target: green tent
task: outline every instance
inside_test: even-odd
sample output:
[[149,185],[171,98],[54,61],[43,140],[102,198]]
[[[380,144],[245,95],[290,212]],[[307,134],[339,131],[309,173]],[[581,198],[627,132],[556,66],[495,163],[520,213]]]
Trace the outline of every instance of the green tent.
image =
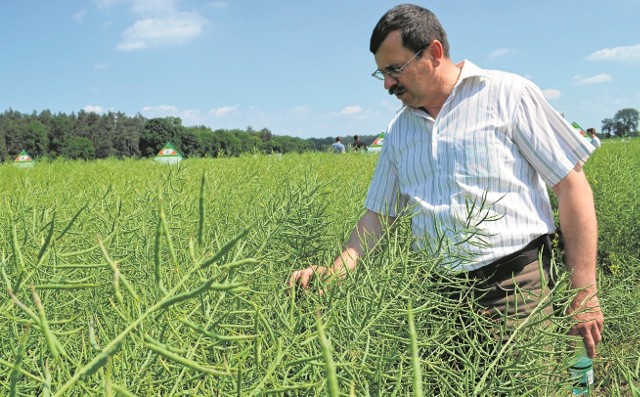
[[154,159],[159,162],[166,164],[176,164],[182,160],[183,160],[183,156],[175,149],[171,143],[167,143],[160,151]]
[[582,137],[586,139],[587,141],[591,142],[591,138],[579,124],[575,122],[572,122],[572,126],[580,133]]
[[367,152],[375,153],[379,152],[382,148],[384,141],[385,132],[381,132],[376,138],[373,142],[368,148]]
[[24,168],[28,168],[33,166],[34,162],[30,155],[23,149],[20,153],[16,158],[14,162],[14,163],[17,167]]

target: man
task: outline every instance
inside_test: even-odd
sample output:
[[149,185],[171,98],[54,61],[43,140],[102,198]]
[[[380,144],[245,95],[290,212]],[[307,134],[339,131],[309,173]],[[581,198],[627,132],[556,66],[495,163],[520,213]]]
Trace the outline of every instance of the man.
[[334,152],[338,154],[344,154],[346,151],[346,147],[341,143],[341,139],[340,137],[336,137],[336,140],[332,145]]
[[587,132],[591,139],[591,143],[596,149],[602,146],[600,140],[596,134],[595,129],[593,128],[589,128],[588,127]]
[[[576,323],[571,332],[582,336],[588,355],[593,358],[601,338],[603,319],[597,295],[595,263],[597,246],[597,226],[592,193],[581,166],[594,148],[546,102],[539,88],[526,79],[511,74],[481,69],[467,60],[455,65],[450,58],[447,36],[436,17],[430,11],[416,5],[400,5],[387,12],[377,24],[372,34],[370,46],[378,68],[372,75],[384,81],[384,88],[403,102],[404,107],[398,112],[390,124],[365,203],[367,210],[353,230],[344,250],[334,261],[332,267],[314,266],[293,272],[289,280],[289,288],[296,284],[305,289],[313,276],[338,277],[355,268],[359,257],[375,246],[385,228],[404,210],[412,211],[412,231],[418,249],[432,247],[444,237],[458,250],[448,262],[451,270],[472,279],[480,279],[497,286],[514,281],[520,286],[533,285],[542,293],[549,292],[540,275],[537,253],[543,244],[544,236],[554,231],[554,221],[545,183],[552,186],[558,200],[560,224],[565,243],[566,260],[572,286],[579,290],[570,307]],[[528,304],[517,304],[517,293],[495,289],[503,293],[482,303],[490,312],[497,313],[507,306],[529,311]],[[477,214],[490,220],[479,225],[479,234],[469,235],[463,224],[469,212],[468,203],[483,203]],[[522,264],[523,251],[530,260]],[[452,260],[466,255],[466,260]]]
[[354,140],[352,146],[352,147],[354,151],[358,151],[364,147],[363,143],[361,142],[359,137],[358,135],[354,135]]

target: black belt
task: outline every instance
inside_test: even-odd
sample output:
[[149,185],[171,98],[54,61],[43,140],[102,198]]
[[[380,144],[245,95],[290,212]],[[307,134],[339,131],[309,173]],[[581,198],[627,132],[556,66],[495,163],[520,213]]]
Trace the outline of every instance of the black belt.
[[540,248],[544,247],[543,254],[543,266],[548,269],[550,265],[551,251],[551,242],[548,234],[545,234],[530,242],[527,246],[515,252],[478,269],[471,271],[466,274],[469,279],[481,280],[485,283],[489,284],[493,282],[504,280],[519,272],[527,265],[539,259]]

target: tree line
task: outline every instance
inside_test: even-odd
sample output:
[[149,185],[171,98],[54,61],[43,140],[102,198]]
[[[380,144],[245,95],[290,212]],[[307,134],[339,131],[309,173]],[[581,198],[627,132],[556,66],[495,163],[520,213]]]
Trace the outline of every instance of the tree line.
[[[26,150],[32,157],[54,159],[59,157],[88,160],[113,157],[120,158],[134,157],[135,158],[155,156],[168,141],[185,157],[205,157],[238,156],[243,153],[283,153],[327,150],[334,141],[335,137],[305,139],[283,135],[279,137],[267,129],[255,130],[251,127],[244,129],[212,129],[205,126],[185,127],[179,117],[146,118],[139,114],[128,116],[121,112],[111,112],[99,114],[82,110],[69,115],[62,113],[53,114],[50,110],[25,114],[9,109],[0,115],[0,162],[15,158],[22,150]],[[375,135],[361,136],[362,141],[369,144],[375,139]],[[344,143],[349,144],[354,139],[345,136]]]
[[638,110],[631,108],[625,108],[617,111],[613,118],[606,118],[602,120],[602,127],[601,129],[603,137],[611,136],[628,137],[638,136],[638,130],[640,118],[640,113]]

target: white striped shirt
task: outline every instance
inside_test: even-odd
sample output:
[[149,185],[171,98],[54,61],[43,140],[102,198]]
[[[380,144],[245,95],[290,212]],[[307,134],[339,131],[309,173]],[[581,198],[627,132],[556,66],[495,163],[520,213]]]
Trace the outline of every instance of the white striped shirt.
[[426,248],[431,255],[443,255],[447,266],[455,270],[468,271],[479,268],[520,249],[540,235],[554,232],[554,220],[545,182],[552,187],[561,180],[578,164],[587,160],[594,148],[564,118],[547,103],[538,87],[527,79],[508,73],[481,69],[466,60],[458,81],[435,120],[421,109],[403,107],[392,120],[385,135],[385,141],[364,206],[375,212],[396,217],[403,209],[412,212],[412,231],[417,249]]

